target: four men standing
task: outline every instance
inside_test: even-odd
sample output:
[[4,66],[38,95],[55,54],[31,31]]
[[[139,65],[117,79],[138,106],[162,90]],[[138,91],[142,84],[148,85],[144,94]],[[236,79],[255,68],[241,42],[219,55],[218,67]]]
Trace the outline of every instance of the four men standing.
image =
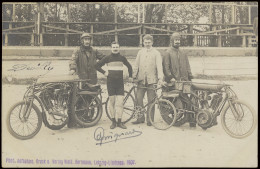
[[[84,33],[81,37],[81,46],[73,52],[72,58],[70,64],[71,74],[76,72],[79,76],[79,78],[90,79],[92,84],[97,84],[97,70],[102,73],[107,77],[107,87],[110,101],[109,104],[109,108],[112,118],[112,124],[109,128],[113,129],[117,126],[126,130],[126,126],[121,121],[123,110],[124,87],[123,74],[123,65],[127,66],[129,74],[130,81],[132,81],[132,68],[130,64],[124,56],[120,55],[119,50],[119,44],[114,41],[111,45],[112,54],[105,57],[96,50],[93,49],[90,45],[91,37],[88,33]],[[137,93],[137,106],[143,106],[143,101],[145,93],[147,93],[148,102],[152,101],[156,95],[154,88],[155,88],[154,84],[162,85],[164,77],[168,82],[178,80],[189,81],[192,79],[192,75],[189,62],[188,57],[179,50],[180,42],[180,33],[173,33],[170,40],[171,45],[162,59],[160,52],[153,47],[153,36],[146,34],[143,39],[144,48],[138,52],[135,62],[135,69],[136,71],[134,77],[138,80]],[[145,115],[143,115],[132,124],[145,123]],[[108,71],[104,71],[101,67],[106,64],[108,65]],[[151,126],[149,115],[147,112],[147,125]],[[116,124],[115,115],[116,111],[118,114],[118,121]],[[154,119],[154,107],[151,114],[151,119]],[[101,60],[97,63],[96,63],[97,59]],[[117,101],[118,106],[115,105]]]

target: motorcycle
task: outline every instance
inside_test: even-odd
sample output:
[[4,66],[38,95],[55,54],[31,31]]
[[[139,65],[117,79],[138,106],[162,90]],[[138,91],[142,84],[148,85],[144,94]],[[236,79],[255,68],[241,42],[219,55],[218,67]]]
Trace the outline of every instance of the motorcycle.
[[211,83],[198,82],[184,81],[174,81],[176,82],[165,84],[162,95],[166,99],[170,101],[176,108],[177,113],[166,111],[161,114],[164,121],[169,124],[171,123],[174,116],[176,115],[177,119],[173,126],[180,126],[187,122],[196,124],[205,130],[218,124],[217,118],[220,114],[222,126],[226,133],[232,137],[237,138],[244,138],[252,134],[255,128],[257,123],[257,119],[256,114],[253,108],[247,103],[245,101],[239,100],[235,92],[231,88],[232,85],[230,85],[223,83],[219,84]]
[[[45,126],[52,130],[60,130],[68,123],[69,119],[69,112],[75,118],[76,122],[78,122],[85,127],[95,125],[99,121],[101,117],[102,111],[99,111],[95,117],[95,119],[88,119],[88,121],[83,121],[83,118],[78,118],[84,115],[88,110],[94,107],[90,108],[91,103],[86,104],[78,106],[79,100],[81,100],[88,95],[91,97],[91,93],[86,90],[77,90],[80,83],[88,80],[82,80],[76,75],[59,75],[61,76],[41,77],[34,81],[33,84],[28,87],[24,95],[23,100],[13,105],[10,109],[8,113],[7,120],[7,127],[10,134],[16,138],[23,140],[29,139],[35,136],[40,130],[43,122]],[[95,101],[99,103],[99,101],[97,97],[92,96],[95,100]],[[78,112],[79,107],[82,109]],[[91,88],[97,88],[95,86]],[[81,116],[79,114],[80,111]]]

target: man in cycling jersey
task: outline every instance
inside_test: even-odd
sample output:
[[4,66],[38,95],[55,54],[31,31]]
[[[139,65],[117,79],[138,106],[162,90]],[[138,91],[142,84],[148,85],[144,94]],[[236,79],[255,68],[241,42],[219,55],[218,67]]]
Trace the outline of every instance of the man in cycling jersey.
[[[117,126],[123,129],[127,128],[121,121],[123,110],[124,88],[123,71],[123,65],[127,66],[130,79],[131,82],[132,80],[132,67],[125,57],[120,54],[119,51],[119,44],[115,42],[114,41],[111,45],[111,54],[105,57],[101,60],[95,65],[97,70],[102,73],[107,77],[107,87],[109,98],[109,110],[111,114],[112,120],[112,124],[109,128],[113,129]],[[106,63],[107,65],[108,71],[103,70],[102,68]],[[118,121],[116,124],[115,113],[116,112],[117,112],[118,117]]]

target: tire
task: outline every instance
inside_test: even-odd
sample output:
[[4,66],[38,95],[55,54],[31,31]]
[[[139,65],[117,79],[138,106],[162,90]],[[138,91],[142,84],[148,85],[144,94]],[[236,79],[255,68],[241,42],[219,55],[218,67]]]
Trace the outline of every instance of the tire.
[[[149,119],[152,125],[157,129],[161,130],[165,130],[171,127],[176,122],[177,118],[176,113],[177,115],[177,112],[174,105],[168,100],[164,99],[160,99],[160,100],[153,102],[149,108],[148,112],[149,114]],[[163,120],[163,118],[162,114],[166,114],[164,113],[168,114],[172,114],[172,120],[170,124],[169,124]],[[154,115],[152,115],[152,109],[155,105],[155,110]],[[155,122],[156,119],[162,123]],[[156,108],[158,108],[159,113],[155,111],[157,110]],[[155,119],[152,119],[153,118]]]
[[81,126],[84,127],[91,127],[97,124],[101,118],[102,114],[102,105],[101,101],[97,96],[91,95],[78,95],[75,100],[72,105],[73,106],[74,112],[72,112],[72,115],[76,122],[77,123]]
[[[34,137],[40,130],[42,125],[42,115],[40,111],[35,104],[32,104],[31,111],[32,109],[34,112],[32,115],[32,111],[31,112],[28,119],[27,119],[28,121],[24,122],[20,118],[19,107],[21,107],[20,110],[22,107],[20,106],[25,106],[25,101],[21,101],[12,106],[9,111],[7,117],[7,127],[10,134],[16,138],[22,140],[30,139]],[[15,129],[14,122],[11,120],[16,117],[14,117],[15,110],[18,110],[18,115],[16,120],[15,121],[15,125],[19,128],[22,124],[23,130],[24,133],[25,131],[25,126],[28,130],[29,129],[29,125],[35,124],[31,122],[29,124],[29,119],[30,120],[33,120],[32,117],[37,116],[34,118],[38,120],[37,121],[33,130],[28,133],[25,134],[19,133],[18,128],[16,131]],[[17,126],[17,123],[23,123]],[[27,106],[29,106],[29,103],[27,103]]]
[[[186,119],[184,117],[184,113],[180,114],[178,114],[175,124],[174,122],[173,126],[180,126],[186,122]],[[177,109],[183,109],[183,104],[180,98],[177,97],[176,99],[173,99],[173,102],[172,99],[168,101],[171,101],[171,102],[175,107]],[[161,114],[164,121],[169,125],[171,124],[173,119],[168,116],[173,113],[166,114],[164,113],[162,114]],[[177,112],[178,113],[178,110],[176,110]]]
[[[134,116],[135,101],[134,97],[130,94],[127,94],[130,92],[124,91],[125,96],[124,99],[124,110],[122,116],[122,120],[121,118],[122,123],[126,123],[130,121]],[[109,96],[106,101],[105,106],[106,113],[108,118],[112,121],[112,118],[109,112],[108,108],[109,100]],[[125,97],[129,96],[128,97],[128,98]],[[125,100],[126,99],[128,100]]]
[[[235,100],[233,101],[232,102],[233,106],[237,109],[236,110],[244,110],[243,112],[243,116],[241,120],[242,121],[237,120],[232,113],[232,111],[230,105],[228,104],[224,107],[223,112],[221,115],[221,121],[223,129],[225,130],[227,134],[228,134],[232,137],[242,139],[240,138],[244,138],[250,135],[251,135],[255,128],[257,123],[257,119],[256,114],[254,110],[250,105],[243,101],[239,100]],[[250,116],[252,116],[251,122],[252,124],[248,130],[246,130],[246,132],[240,134],[236,133],[233,131],[231,129],[228,125],[228,123],[227,125],[228,119],[234,118],[234,119],[237,125],[237,123],[242,123],[243,119],[245,120],[247,113],[245,112],[249,112]],[[239,131],[244,131],[240,129]],[[241,124],[239,124],[240,126],[241,128]],[[231,123],[234,124],[234,123],[235,122]],[[228,115],[230,116],[229,118]],[[248,121],[247,118],[246,120]],[[242,109],[241,108],[242,105]],[[230,115],[228,114],[232,114]],[[246,111],[247,110],[249,111]]]

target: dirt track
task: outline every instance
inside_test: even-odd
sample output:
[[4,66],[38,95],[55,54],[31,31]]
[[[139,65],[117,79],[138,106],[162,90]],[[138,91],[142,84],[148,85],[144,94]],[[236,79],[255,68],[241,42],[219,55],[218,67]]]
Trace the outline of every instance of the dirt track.
[[[90,128],[69,129],[65,126],[62,130],[54,131],[47,128],[43,125],[39,133],[32,139],[23,141],[15,139],[7,132],[5,120],[8,109],[16,102],[21,100],[27,86],[19,85],[3,85],[2,118],[2,156],[3,166],[36,167],[99,167],[99,165],[109,167],[180,167],[254,167],[258,166],[257,161],[257,130],[249,137],[242,139],[235,139],[226,134],[221,125],[220,118],[218,118],[218,125],[205,131],[198,127],[195,129],[190,129],[187,124],[181,127],[173,127],[165,131],[157,130],[155,128],[146,126],[146,124],[137,125],[127,124],[128,130],[122,130],[117,127],[114,131],[109,129],[110,123],[103,110],[103,115],[97,126]],[[251,81],[232,81],[227,83],[233,84],[233,90],[237,93],[239,98],[249,102],[254,108],[256,112],[258,107],[257,86],[258,81],[253,80]],[[94,138],[94,132],[99,127],[103,127],[106,134],[112,134],[135,130],[143,133],[139,136],[121,140],[101,145],[96,145],[97,141]],[[25,163],[26,162],[18,159],[33,160],[33,164]],[[67,164],[71,160],[74,164]],[[135,160],[128,163],[127,160]],[[46,161],[49,160],[49,165]],[[79,164],[74,163],[79,161]],[[105,89],[107,87],[101,86]]]

